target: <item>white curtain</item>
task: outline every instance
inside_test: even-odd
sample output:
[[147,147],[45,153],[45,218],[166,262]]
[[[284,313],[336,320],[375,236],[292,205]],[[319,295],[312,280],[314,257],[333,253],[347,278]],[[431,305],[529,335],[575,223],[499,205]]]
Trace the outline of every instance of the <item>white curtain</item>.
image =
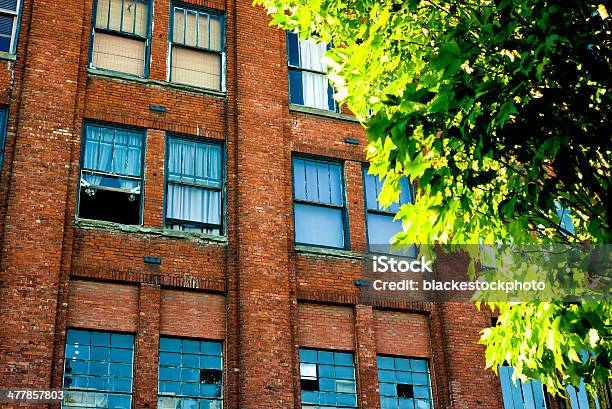
[[311,70],[321,72],[321,74],[304,71],[302,71],[302,81],[304,105],[322,109],[329,109],[329,84],[327,79],[323,73],[327,72],[327,67],[323,64],[322,59],[326,51],[327,47],[325,43],[318,43],[311,39],[307,40],[299,40],[299,46],[301,67]]

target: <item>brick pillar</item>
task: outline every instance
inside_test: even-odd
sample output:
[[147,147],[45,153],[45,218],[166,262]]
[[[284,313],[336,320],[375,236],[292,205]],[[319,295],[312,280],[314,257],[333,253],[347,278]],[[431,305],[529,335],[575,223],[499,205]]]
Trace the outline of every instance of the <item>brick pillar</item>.
[[[0,334],[0,387],[50,388],[50,383],[62,249],[71,149],[77,149],[81,135],[74,130],[78,75],[81,64],[81,46],[84,2],[80,0],[35,0],[33,4],[27,51],[19,56],[26,57],[23,88],[10,182],[11,192],[8,199],[0,278],[0,315],[3,319]],[[39,408],[40,404],[24,404],[23,407]],[[27,360],[22,354],[27,350]]]
[[144,202],[143,210],[144,214],[144,226],[153,227],[162,227],[163,223],[164,174],[165,166],[165,131],[150,129],[147,131],[145,169]]
[[294,407],[294,395],[292,373],[292,360],[287,358],[293,356],[289,277],[289,244],[290,208],[282,198],[287,194],[286,181],[292,180],[288,171],[290,156],[289,145],[284,136],[284,118],[287,114],[287,75],[284,32],[268,27],[269,18],[263,9],[253,7],[250,0],[239,0],[236,4],[236,21],[238,37],[236,44],[237,72],[237,138],[236,156],[237,164],[237,233],[240,238],[238,245],[239,315],[239,334],[240,408],[278,408],[289,409]]
[[157,407],[158,383],[157,384],[158,374],[159,338],[161,291],[159,285],[147,284],[143,283],[140,287],[139,300],[138,332],[136,338],[136,349],[134,379],[134,402],[133,407],[136,409],[152,409]]
[[372,306],[361,305],[357,305],[355,318],[356,320],[356,334],[357,348],[356,353],[357,371],[359,382],[359,397],[360,408],[365,409],[380,409],[380,403],[376,354],[375,325]]
[[[446,375],[450,407],[454,409],[502,409],[499,380],[491,370],[485,370],[485,347],[478,344],[481,329],[491,326],[491,316],[488,310],[478,311],[473,302],[467,299],[459,299],[438,304],[439,312],[439,328],[446,361]],[[469,262],[469,257],[465,254],[446,254],[438,253],[435,269],[440,276],[445,278],[466,279],[467,275],[465,268]]]
[[169,24],[170,0],[156,0],[151,3],[153,3],[152,26],[154,30],[151,37],[149,76],[151,79],[165,81],[167,78],[167,70],[168,34]]
[[347,198],[349,225],[351,236],[351,250],[358,252],[367,252],[366,223],[364,216],[364,192],[362,182],[362,163],[354,161],[346,161],[345,165]]

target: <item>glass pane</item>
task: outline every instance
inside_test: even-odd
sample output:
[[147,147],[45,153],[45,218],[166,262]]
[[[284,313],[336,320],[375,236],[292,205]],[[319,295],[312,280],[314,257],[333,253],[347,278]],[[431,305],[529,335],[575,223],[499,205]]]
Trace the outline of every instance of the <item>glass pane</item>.
[[110,30],[120,31],[121,27],[122,9],[122,0],[109,0],[108,24],[105,28],[112,29]]
[[293,104],[304,105],[304,93],[302,83],[302,71],[294,69],[289,69],[289,84],[290,102]]
[[121,334],[111,334],[111,346],[113,347],[124,348],[128,348],[133,349],[134,345],[134,337],[133,335]]
[[300,376],[303,377],[309,377],[316,378],[317,376],[317,366],[316,364],[304,363],[300,363]]
[[67,338],[66,343],[71,344],[90,345],[91,341],[91,333],[86,331],[74,330],[67,330]]
[[299,54],[298,35],[295,33],[287,32],[287,49],[288,59],[289,65],[299,67],[300,63],[299,58]]
[[13,51],[10,48],[13,29],[13,25],[15,20],[15,16],[0,15],[0,51],[9,52]]
[[223,41],[224,35],[223,28],[223,19],[219,16],[210,15],[210,44],[209,49],[221,52],[223,49]]
[[294,198],[301,200],[306,200],[306,182],[305,163],[303,159],[293,158],[293,178]]
[[202,354],[209,355],[222,355],[222,343],[218,342],[201,342],[200,346],[200,350]]
[[221,224],[221,192],[195,187],[183,185],[179,185],[174,183],[169,183],[167,195],[166,212],[167,217],[178,220],[190,221],[203,223],[216,224]]
[[173,32],[173,36],[172,40],[177,43],[184,44],[185,34],[184,36],[185,28],[185,14],[184,10],[179,8],[175,8],[174,11]]
[[401,220],[394,220],[394,215],[384,215],[372,213],[368,213],[367,218],[367,223],[368,243],[371,251],[382,252],[386,253],[391,251],[389,244],[392,237],[398,232],[402,231]]
[[297,243],[304,244],[310,244],[340,248],[344,248],[344,228],[343,213],[341,209],[329,208],[321,206],[302,204],[296,203],[294,207],[295,217],[295,239]]
[[0,0],[0,8],[2,9],[14,11],[17,11],[17,0]]
[[317,350],[300,349],[299,353],[300,355],[300,362],[309,362],[316,363],[317,361]]
[[172,48],[172,67],[171,80],[174,82],[192,86],[217,90],[222,90],[222,58],[220,54],[199,50],[182,47],[175,45]]
[[160,350],[165,351],[176,352],[180,352],[180,339],[160,337]]
[[198,341],[190,340],[182,340],[181,343],[181,351],[184,353],[199,353],[200,346]]
[[185,14],[185,35],[184,44],[186,45],[195,47],[197,44],[196,39],[197,41],[197,13],[187,10]]
[[128,38],[100,32],[96,32],[94,35],[92,56],[91,63],[93,67],[125,73],[140,76],[144,76],[145,59],[144,61],[145,49],[145,41],[140,39]]

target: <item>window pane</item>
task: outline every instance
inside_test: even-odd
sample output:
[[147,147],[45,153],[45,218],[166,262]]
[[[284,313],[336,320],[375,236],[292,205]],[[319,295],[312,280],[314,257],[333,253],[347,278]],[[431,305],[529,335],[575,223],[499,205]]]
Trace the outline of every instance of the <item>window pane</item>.
[[175,8],[174,10],[173,33],[173,41],[177,43],[184,44],[185,40],[185,12],[183,9]]
[[17,10],[17,0],[0,0],[0,8],[2,9],[14,11],[16,12]]
[[168,183],[168,188],[166,210],[167,217],[173,219],[178,220],[212,224],[218,225],[221,224],[221,192],[197,187]]
[[2,15],[0,15],[0,51],[5,52],[12,52],[11,47],[11,41],[13,30],[13,25],[17,17]]
[[300,369],[302,396],[303,408],[310,408],[317,409],[319,405],[327,407],[357,407],[356,389],[355,380],[344,380],[340,378],[354,378],[353,354],[318,350],[300,349]]
[[196,39],[197,41],[197,13],[187,10],[185,13],[185,33],[184,44],[186,45],[195,47],[197,44]]
[[[68,407],[83,407],[81,406],[104,408],[129,408],[131,404],[132,378],[132,367],[134,340],[133,335],[103,333],[78,330],[67,330],[66,355],[64,366],[63,386],[66,391],[63,406]],[[107,345],[113,345],[113,337],[120,348],[112,348]],[[71,392],[70,389],[87,389],[87,391]],[[102,346],[90,346],[85,344],[90,342]],[[112,363],[113,360],[126,363]],[[77,355],[78,360],[70,358]],[[117,392],[123,394],[110,393]]]
[[297,243],[304,244],[312,244],[332,247],[343,248],[344,244],[343,213],[341,209],[331,208],[320,206],[296,203],[294,207],[295,217],[295,239]]
[[301,77],[302,81],[301,86],[303,97],[303,105],[306,106],[320,109],[331,110],[335,110],[334,106],[330,106],[330,95],[329,82],[325,74],[321,74],[304,71],[301,71]]
[[421,359],[411,359],[396,357],[385,357],[377,356],[381,403],[381,407],[394,408],[430,408],[431,404],[431,387],[428,372],[428,364],[427,360]]
[[221,17],[219,16],[210,15],[210,43],[209,48],[216,51],[223,51],[223,41],[224,35],[223,28],[223,22]]
[[298,35],[295,33],[287,32],[287,50],[289,65],[299,67],[300,65],[299,54],[299,50]]
[[318,71],[325,74],[328,68],[323,64],[322,59],[327,50],[327,47],[325,43],[318,43],[310,39],[305,40],[299,40],[300,66],[309,70]]
[[220,54],[186,48],[175,45],[172,48],[172,73],[171,78],[173,82],[205,88],[217,90],[221,90],[222,86],[222,79],[221,75],[222,63],[222,58]]
[[[222,344],[217,342],[186,339],[182,340],[160,337],[160,346],[159,389],[159,395],[184,395],[175,399],[159,399],[159,408],[210,407],[221,407],[223,391],[222,384]],[[163,350],[172,350],[167,352]]]
[[293,104],[304,105],[304,98],[302,84],[302,71],[293,69],[289,69],[289,84],[290,102]]
[[93,43],[92,62],[92,66],[98,68],[116,71],[139,76],[143,76],[145,64],[144,58],[145,54],[145,41],[143,40],[129,38],[118,36],[97,31],[94,35]]

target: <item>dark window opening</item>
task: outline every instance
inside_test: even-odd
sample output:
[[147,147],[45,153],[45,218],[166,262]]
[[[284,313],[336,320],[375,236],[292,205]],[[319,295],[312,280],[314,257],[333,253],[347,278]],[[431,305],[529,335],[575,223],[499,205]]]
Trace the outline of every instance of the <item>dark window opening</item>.
[[414,390],[413,385],[409,384],[397,384],[397,396],[400,398],[414,398]]
[[319,383],[317,379],[308,379],[302,378],[301,381],[301,388],[302,390],[313,391],[319,391]]
[[136,225],[140,224],[140,194],[92,188],[90,187],[81,187],[79,210],[79,217],[84,218],[113,222],[130,225]]
[[222,380],[222,372],[221,370],[211,369],[201,369],[200,372],[200,383],[213,384],[220,384]]

